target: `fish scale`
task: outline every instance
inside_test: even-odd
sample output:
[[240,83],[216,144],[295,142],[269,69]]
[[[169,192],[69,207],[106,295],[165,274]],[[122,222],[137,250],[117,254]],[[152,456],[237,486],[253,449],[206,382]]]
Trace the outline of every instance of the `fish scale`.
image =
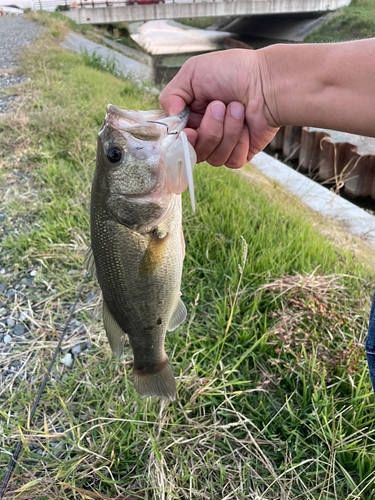
[[[133,372],[135,389],[142,396],[155,396],[171,400],[175,398],[176,386],[172,369],[164,348],[166,333],[178,327],[186,318],[186,309],[180,298],[180,288],[184,250],[181,215],[181,196],[171,192],[167,182],[162,153],[176,137],[167,132],[171,130],[178,132],[186,125],[189,112],[185,111],[178,116],[166,118],[162,112],[144,112],[124,111],[109,105],[105,121],[99,133],[96,165],[91,194],[91,247],[87,256],[87,264],[91,273],[95,273],[103,294],[103,322],[111,348],[117,356],[121,355],[127,334],[134,356]],[[156,114],[161,125],[150,123],[146,119]],[[163,118],[167,120],[168,126],[163,125]]]

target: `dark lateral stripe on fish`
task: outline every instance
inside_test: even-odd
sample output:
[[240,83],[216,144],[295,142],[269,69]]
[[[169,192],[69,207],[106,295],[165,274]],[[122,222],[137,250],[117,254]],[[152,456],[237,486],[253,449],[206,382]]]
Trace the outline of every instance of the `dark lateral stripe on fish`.
[[149,373],[133,368],[134,380],[134,387],[140,396],[159,397],[171,401],[175,400],[176,394],[176,384],[172,369],[168,359],[167,359],[159,365],[154,373]]
[[151,233],[151,237],[143,258],[141,263],[139,272],[140,276],[147,276],[153,273],[164,259],[166,244],[168,237],[167,233],[163,238],[159,237],[157,232]]

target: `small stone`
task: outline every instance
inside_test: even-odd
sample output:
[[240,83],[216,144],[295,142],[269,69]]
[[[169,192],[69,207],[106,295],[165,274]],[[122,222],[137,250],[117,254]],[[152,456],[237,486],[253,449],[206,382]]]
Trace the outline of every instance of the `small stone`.
[[4,339],[4,334],[0,334],[0,343],[2,343]]
[[38,275],[38,271],[37,270],[33,270],[30,272],[30,276],[34,277]]
[[4,292],[6,288],[6,284],[4,283],[0,285],[0,292],[2,293]]
[[[50,443],[50,447],[55,449],[56,451],[52,451],[52,453],[55,457],[60,458],[63,454],[64,456],[64,452],[67,448],[67,444],[61,441],[59,442],[52,442]],[[65,450],[63,451],[57,451],[58,450]]]
[[6,217],[6,214],[2,213],[0,213],[0,222],[4,221]]
[[18,323],[15,327],[13,331],[13,334],[17,336],[20,336],[24,334],[26,329],[24,325],[22,323]]
[[5,295],[6,297],[10,298],[16,295],[16,291],[13,289],[11,289],[7,291]]
[[24,279],[21,283],[21,285],[24,285],[26,287],[31,286],[33,282],[33,280],[31,279],[26,279],[28,278]]
[[82,350],[86,350],[86,349],[90,350],[92,347],[92,343],[90,342],[84,342],[82,345]]
[[3,342],[6,344],[10,342],[12,339],[12,338],[9,334],[5,336],[4,337]]
[[20,321],[24,321],[29,318],[28,317],[28,316],[26,312],[21,312],[20,317],[19,315],[19,319]]
[[74,346],[73,346],[71,350],[71,353],[75,356],[77,356],[82,350],[82,344],[78,344]]
[[16,360],[12,362],[10,366],[11,366],[11,368],[17,369],[16,370],[20,368],[21,364],[19,360]]
[[6,269],[4,268],[3,267],[0,271],[0,274],[3,275],[6,273]]
[[0,315],[4,314],[6,312],[6,308],[5,307],[1,307],[0,310]]
[[6,322],[8,328],[13,328],[15,326],[15,322],[13,318],[8,318]]
[[73,357],[71,353],[66,353],[64,357],[62,358],[61,358],[60,362],[69,368],[72,366],[73,362]]

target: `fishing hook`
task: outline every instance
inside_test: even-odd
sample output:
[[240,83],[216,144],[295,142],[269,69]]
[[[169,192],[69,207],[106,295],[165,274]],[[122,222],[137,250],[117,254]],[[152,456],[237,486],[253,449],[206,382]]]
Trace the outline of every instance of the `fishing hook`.
[[153,123],[161,125],[166,126],[167,130],[167,135],[176,135],[179,133],[177,132],[169,132],[169,128],[168,124],[162,122],[154,121],[149,121],[151,120],[145,122],[149,123]]

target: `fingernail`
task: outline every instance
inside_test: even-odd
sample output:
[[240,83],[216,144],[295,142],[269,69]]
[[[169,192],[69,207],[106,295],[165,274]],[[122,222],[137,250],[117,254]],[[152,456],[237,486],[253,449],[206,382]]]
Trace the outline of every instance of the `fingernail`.
[[211,109],[211,114],[213,117],[214,118],[220,121],[223,121],[224,119],[226,109],[224,104],[221,102],[214,102],[211,106],[210,111]]
[[241,103],[237,102],[233,102],[230,106],[230,112],[231,116],[237,119],[242,119],[243,117],[245,108],[244,107]]

